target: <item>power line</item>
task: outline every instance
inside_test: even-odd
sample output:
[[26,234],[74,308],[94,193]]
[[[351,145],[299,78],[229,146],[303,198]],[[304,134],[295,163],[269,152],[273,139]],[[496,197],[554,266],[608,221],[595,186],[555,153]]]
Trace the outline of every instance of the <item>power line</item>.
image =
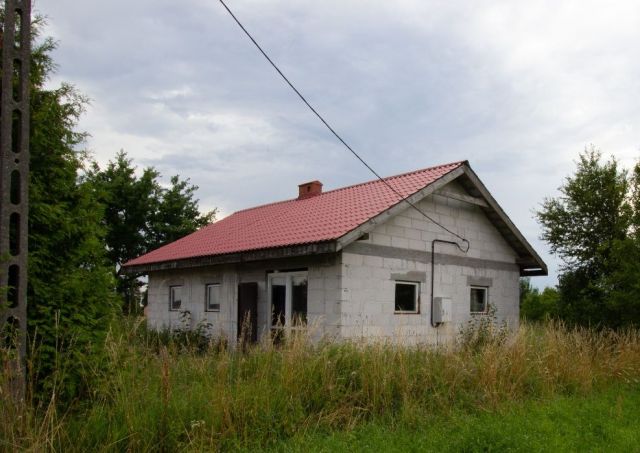
[[458,243],[458,248],[464,252],[468,251],[470,245],[468,240],[440,223],[428,215],[420,209],[406,197],[401,194],[372,168],[330,125],[307,100],[285,75],[267,54],[230,9],[223,0],[219,0],[223,6],[242,30],[271,65],[289,86],[307,106],[320,120],[335,137],[375,176],[396,195],[410,206],[430,221],[449,233],[466,243],[466,249],[463,249]]

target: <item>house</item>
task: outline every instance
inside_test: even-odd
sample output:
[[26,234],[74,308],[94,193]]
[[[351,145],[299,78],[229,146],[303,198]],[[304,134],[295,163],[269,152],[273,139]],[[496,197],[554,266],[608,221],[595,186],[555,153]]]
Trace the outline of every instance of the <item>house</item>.
[[519,314],[519,277],[547,274],[547,267],[472,170],[467,160],[434,167],[324,192],[319,180],[299,185],[297,198],[239,211],[196,232],[126,263],[126,271],[149,274],[147,321],[154,328],[179,326],[186,314],[191,327],[201,322],[210,323],[214,332],[234,338],[240,334],[239,324],[249,326],[243,335],[255,341],[267,334],[313,326],[314,334],[340,338],[382,338],[405,343],[438,342],[451,337],[471,319],[492,313],[498,320],[517,327]]

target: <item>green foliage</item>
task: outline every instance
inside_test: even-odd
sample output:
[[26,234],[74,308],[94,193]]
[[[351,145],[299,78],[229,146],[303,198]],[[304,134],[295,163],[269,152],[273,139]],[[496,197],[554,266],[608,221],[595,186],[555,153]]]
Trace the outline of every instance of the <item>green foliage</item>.
[[181,238],[212,222],[215,218],[216,209],[204,214],[199,212],[198,201],[194,197],[199,186],[190,185],[189,179],[181,180],[178,174],[170,177],[170,185],[168,189],[163,189],[159,198],[159,207],[151,218],[151,224],[149,242],[147,249],[151,250]]
[[528,321],[545,321],[549,319],[553,319],[558,318],[558,301],[559,297],[557,289],[548,287],[539,292],[537,289],[522,301],[522,305],[520,308],[520,316]]
[[46,85],[55,65],[51,56],[57,44],[49,38],[38,41],[43,19],[34,18],[32,28],[33,41],[30,70],[31,112],[29,203],[28,329],[32,343],[29,363],[36,395],[55,387],[58,400],[68,400],[85,392],[89,385],[87,381],[104,372],[103,347],[107,330],[120,304],[115,288],[126,295],[130,306],[138,284],[134,276],[115,279],[113,269],[132,258],[193,231],[211,220],[216,211],[200,216],[194,194],[197,188],[175,176],[167,189],[161,186],[158,172],[147,167],[139,178],[129,159],[122,153],[103,171],[91,164],[81,148],[87,135],[75,129],[88,100],[67,83],[52,88]]
[[558,198],[546,198],[536,216],[543,229],[542,238],[550,244],[552,252],[558,255],[563,261],[558,286],[557,315],[567,321],[583,325],[598,325],[615,327],[640,323],[640,301],[637,284],[640,276],[637,258],[640,253],[640,241],[636,238],[640,225],[640,163],[636,166],[630,178],[625,169],[620,169],[615,159],[603,162],[599,151],[592,147],[580,155],[575,174],[567,178],[560,190],[561,194]]
[[625,239],[630,225],[631,217],[631,208],[626,199],[629,186],[625,170],[619,170],[616,159],[601,163],[601,153],[592,147],[580,155],[575,175],[567,178],[560,190],[561,196],[557,198],[545,199],[537,216],[543,228],[542,238],[550,244],[551,250],[563,260],[565,271],[583,270],[595,277],[606,269],[614,241]]
[[105,207],[104,222],[107,228],[106,241],[108,245],[107,255],[110,261],[119,266],[125,262],[146,252],[151,229],[150,220],[159,207],[159,198],[162,190],[157,180],[159,173],[152,168],[145,168],[140,176],[136,176],[136,168],[122,150],[116,156],[115,161],[110,161],[108,166],[101,171],[97,163],[93,163],[91,170],[84,178],[87,184],[94,188],[99,199]]
[[275,445],[272,451],[301,452],[362,451],[373,452],[489,452],[493,451],[526,452],[628,451],[634,451],[640,443],[640,390],[632,388],[613,388],[607,391],[586,397],[571,396],[559,397],[551,400],[533,401],[510,404],[497,411],[470,413],[456,411],[449,414],[428,414],[415,425],[409,426],[385,420],[377,420],[350,431],[306,432]]
[[[497,414],[491,426],[474,437],[468,429],[459,426],[464,438],[450,441],[454,446],[510,447],[508,436],[498,436],[494,431],[501,411],[522,403],[531,408],[539,401],[553,401],[566,396],[572,403],[614,388],[637,392],[640,381],[640,333],[636,330],[611,330],[568,329],[557,323],[524,325],[507,337],[498,336],[470,349],[458,343],[436,348],[428,345],[402,346],[386,343],[313,343],[303,335],[275,349],[268,341],[242,352],[211,343],[205,355],[196,344],[186,345],[179,339],[163,338],[160,347],[155,333],[129,317],[116,323],[106,342],[106,364],[112,372],[92,382],[91,392],[63,415],[49,410],[34,414],[27,406],[13,407],[0,391],[0,447],[11,445],[13,450],[108,451],[207,451],[275,448],[293,438],[333,433],[340,437],[374,423],[390,430],[420,428],[432,420],[442,426],[446,420],[469,419]],[[574,435],[584,437],[586,420],[582,419]],[[620,404],[613,405],[609,417],[618,414]],[[5,376],[0,373],[0,390]]]
[[637,235],[615,243],[612,253],[612,260],[616,263],[604,280],[604,284],[607,292],[606,303],[606,312],[609,316],[608,325],[617,326],[632,323],[640,326],[640,239]]
[[106,168],[101,170],[96,162],[85,177],[86,184],[90,185],[105,208],[104,223],[107,231],[106,238],[107,252],[118,281],[118,292],[124,297],[124,312],[135,311],[139,304],[140,298],[139,289],[141,285],[136,275],[127,275],[120,272],[122,264],[136,257],[191,233],[215,219],[215,209],[203,215],[199,211],[195,193],[198,187],[189,184],[189,180],[181,180],[177,175],[172,177],[168,188],[163,187],[160,181],[160,173],[151,167],[144,168],[140,176],[137,175],[137,168],[122,150],[116,156],[115,161],[110,161]]
[[538,289],[531,286],[529,279],[521,279],[520,314],[521,319],[529,321],[545,321],[558,318],[558,309],[559,295],[556,288],[546,287],[541,293]]
[[489,346],[502,344],[508,337],[510,333],[508,326],[504,323],[498,324],[496,314],[496,307],[490,304],[488,308],[487,314],[479,315],[475,315],[462,327],[458,333],[457,342],[459,347],[466,351],[477,352]]
[[132,330],[135,336],[134,341],[138,344],[144,345],[148,350],[159,354],[164,347],[174,351],[181,351],[188,354],[199,355],[207,354],[212,352],[217,353],[225,349],[229,346],[227,336],[216,336],[211,334],[212,325],[210,323],[201,321],[192,329],[191,324],[190,313],[186,311],[180,313],[182,317],[181,323],[176,326],[168,327],[160,330],[148,329],[146,325],[146,320],[142,319],[139,325],[137,325]]
[[[63,83],[59,88],[46,89],[45,83],[54,65],[50,56],[56,44],[48,38],[41,44],[34,45],[31,66],[31,132],[30,141],[31,163],[30,183],[28,297],[28,326],[30,335],[37,346],[30,361],[39,365],[30,371],[37,375],[38,386],[46,388],[55,384],[62,399],[77,395],[85,388],[87,376],[102,364],[101,347],[114,314],[115,299],[112,289],[114,284],[104,256],[102,218],[102,207],[88,187],[78,183],[78,174],[86,160],[84,154],[76,150],[86,136],[74,130],[86,101],[72,86]],[[35,22],[34,37],[39,33]]]

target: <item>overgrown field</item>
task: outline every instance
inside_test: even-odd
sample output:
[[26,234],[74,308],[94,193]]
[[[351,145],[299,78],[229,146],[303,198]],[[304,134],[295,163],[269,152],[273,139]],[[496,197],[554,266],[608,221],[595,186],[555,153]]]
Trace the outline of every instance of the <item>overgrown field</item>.
[[[461,441],[451,429],[465,419],[464,426],[492,424],[492,430],[501,432],[500,419],[514,423],[518,415],[537,410],[542,421],[547,410],[557,412],[558,427],[571,418],[573,409],[594,400],[593,407],[613,407],[612,412],[595,411],[593,423],[606,422],[615,428],[617,416],[624,433],[620,445],[637,445],[640,439],[625,431],[629,419],[640,420],[639,406],[625,401],[640,401],[640,332],[632,329],[619,332],[564,328],[560,325],[524,326],[511,335],[485,327],[467,330],[458,343],[447,347],[402,347],[386,344],[329,343],[314,345],[299,337],[278,348],[264,344],[243,352],[234,352],[214,343],[205,346],[189,337],[171,339],[146,331],[142,324],[125,323],[112,331],[106,343],[109,374],[92,378],[90,395],[64,408],[55,403],[55,391],[46,405],[13,405],[4,388],[0,402],[0,448],[5,450],[58,451],[164,451],[268,448],[301,450],[304,444],[324,445],[318,439],[327,440],[326,449],[344,448],[363,434],[374,440],[363,445],[375,450],[376,434],[380,445],[399,446],[393,439],[421,439],[421,432],[425,448],[442,449]],[[590,421],[582,416],[574,429],[588,429]],[[440,436],[445,444],[450,431],[452,443],[439,445],[432,442]],[[548,421],[545,429],[553,429],[553,421]],[[440,425],[443,430],[427,435]]]

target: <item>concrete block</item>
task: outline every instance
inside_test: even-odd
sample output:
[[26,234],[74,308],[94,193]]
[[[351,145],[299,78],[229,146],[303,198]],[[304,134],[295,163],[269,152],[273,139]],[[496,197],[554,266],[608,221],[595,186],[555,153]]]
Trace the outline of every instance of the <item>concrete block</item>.
[[424,251],[426,254],[428,247],[430,251],[430,244],[424,241],[420,240],[416,240],[410,239],[409,242],[409,248],[415,250]]
[[422,219],[411,219],[411,227],[422,232],[422,231],[426,231],[428,228],[427,223],[423,217],[420,218]]
[[390,235],[374,232],[370,234],[370,239],[373,244],[381,245],[386,246],[391,246],[391,237]]
[[392,236],[391,241],[391,246],[393,247],[404,248],[408,248],[409,246],[409,242],[407,238],[401,237]]
[[340,283],[341,283],[340,279],[336,278],[328,278],[328,277],[323,279],[324,285],[323,285],[325,290],[334,290],[340,288]]
[[393,243],[393,239],[399,237],[404,238],[406,234],[405,230],[407,230],[403,227],[392,225],[387,225],[386,230],[387,234],[391,236],[392,238],[392,245]]
[[342,256],[342,263],[347,265],[354,266],[362,266],[363,264],[363,257],[362,255],[347,253],[343,253]]
[[417,229],[413,228],[406,228],[405,231],[405,237],[409,239],[420,240],[421,238],[421,231]]
[[[396,215],[392,220],[393,225],[399,226],[402,227],[411,227],[412,225],[412,220],[410,217],[406,217],[402,215]],[[392,232],[388,231],[388,233],[393,234]]]
[[382,257],[374,256],[364,256],[363,265],[369,267],[381,267],[383,266],[383,262]]

